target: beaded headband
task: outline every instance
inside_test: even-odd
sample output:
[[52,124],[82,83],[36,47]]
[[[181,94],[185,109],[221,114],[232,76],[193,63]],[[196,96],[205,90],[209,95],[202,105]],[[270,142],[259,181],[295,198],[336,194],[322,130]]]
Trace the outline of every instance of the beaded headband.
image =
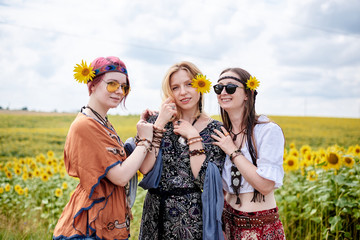
[[83,59],[81,64],[76,64],[73,71],[74,71],[74,77],[77,81],[81,83],[85,83],[85,84],[94,79],[94,78],[107,72],[119,72],[125,74],[128,79],[128,75],[127,70],[123,64],[114,63],[114,62],[107,58],[106,58],[111,64],[106,65],[94,70],[91,66],[91,64],[87,65],[86,60],[84,63]]
[[119,65],[104,65],[106,66],[102,66],[102,67],[95,70],[94,69],[95,75],[95,77],[107,72],[119,72],[125,74],[127,76],[128,76],[126,68],[123,67]]

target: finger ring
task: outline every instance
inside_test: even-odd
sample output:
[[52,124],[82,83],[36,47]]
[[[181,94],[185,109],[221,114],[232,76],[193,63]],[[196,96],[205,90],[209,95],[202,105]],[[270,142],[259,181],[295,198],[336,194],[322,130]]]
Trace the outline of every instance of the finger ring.
[[179,120],[178,119],[177,124],[180,125],[181,121]]
[[225,137],[229,135],[230,134],[226,132],[224,135],[225,135]]
[[171,110],[175,110],[175,106],[170,107],[173,109]]

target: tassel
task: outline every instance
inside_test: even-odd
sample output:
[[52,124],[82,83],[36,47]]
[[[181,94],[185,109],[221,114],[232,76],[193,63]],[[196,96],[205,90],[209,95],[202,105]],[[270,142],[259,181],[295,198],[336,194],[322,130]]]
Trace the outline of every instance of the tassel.
[[241,201],[238,195],[237,196],[236,204],[241,204]]

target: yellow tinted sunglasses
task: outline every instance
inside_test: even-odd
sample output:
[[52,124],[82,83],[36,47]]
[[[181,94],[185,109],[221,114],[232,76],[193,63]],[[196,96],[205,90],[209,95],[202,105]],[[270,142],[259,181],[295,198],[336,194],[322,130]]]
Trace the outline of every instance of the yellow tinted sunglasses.
[[122,91],[124,96],[128,95],[130,91],[130,87],[126,84],[121,84],[116,81],[105,82],[104,80],[103,80],[107,85],[107,91],[111,93],[115,92],[116,91],[121,87]]

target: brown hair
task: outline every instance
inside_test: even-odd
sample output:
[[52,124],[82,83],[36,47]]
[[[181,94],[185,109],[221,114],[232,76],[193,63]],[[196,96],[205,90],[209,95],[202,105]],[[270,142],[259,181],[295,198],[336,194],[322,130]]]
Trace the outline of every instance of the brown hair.
[[[253,131],[256,124],[259,123],[258,120],[259,116],[255,113],[255,103],[257,92],[251,90],[247,88],[246,83],[248,79],[252,76],[245,70],[241,68],[228,68],[223,70],[220,75],[222,75],[227,72],[235,73],[239,78],[242,81],[238,81],[243,84],[245,93],[248,98],[245,102],[245,108],[243,116],[241,121],[243,126],[239,126],[241,130],[246,127],[246,135],[248,148],[254,165],[257,166],[257,151],[254,137],[253,135]],[[224,109],[220,107],[221,118],[225,128],[229,131],[231,131],[233,127],[228,114]],[[255,202],[258,201],[260,202],[265,197],[255,189],[253,198],[251,201]]]

